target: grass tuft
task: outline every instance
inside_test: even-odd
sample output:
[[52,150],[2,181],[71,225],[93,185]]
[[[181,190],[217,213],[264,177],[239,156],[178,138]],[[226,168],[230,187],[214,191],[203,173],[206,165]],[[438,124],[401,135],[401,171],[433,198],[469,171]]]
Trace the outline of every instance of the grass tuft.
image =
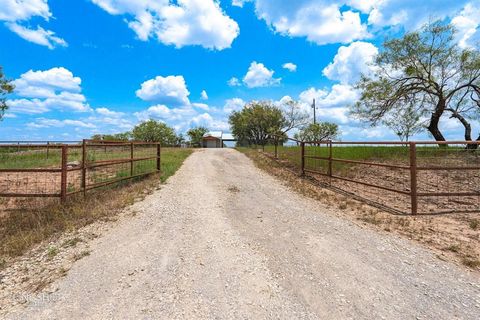
[[90,251],[86,250],[83,251],[79,253],[74,255],[73,260],[76,261],[77,261],[85,257],[90,255]]
[[74,247],[79,243],[84,241],[82,239],[78,237],[74,237],[74,238],[67,240],[61,245],[64,247]]
[[473,219],[469,221],[469,226],[472,230],[476,230],[479,229],[480,225],[480,221],[477,219]]
[[48,248],[47,253],[49,259],[53,259],[59,252],[59,249],[53,246],[52,246]]

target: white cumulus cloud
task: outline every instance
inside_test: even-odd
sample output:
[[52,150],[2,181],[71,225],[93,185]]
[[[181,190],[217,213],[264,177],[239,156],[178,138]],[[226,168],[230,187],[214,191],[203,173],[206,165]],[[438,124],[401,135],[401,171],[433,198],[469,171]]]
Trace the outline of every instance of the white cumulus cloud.
[[362,39],[368,36],[367,25],[362,23],[359,12],[341,9],[343,3],[338,1],[326,0],[299,0],[295,1],[285,0],[256,0],[256,12],[258,17],[263,20],[277,32],[283,35],[297,37],[305,37],[310,41],[320,45],[332,43],[347,43],[355,40]]
[[141,84],[141,88],[136,91],[136,95],[143,100],[148,101],[154,101],[158,103],[177,106],[182,105],[190,105],[189,97],[190,93],[188,90],[183,76],[166,76],[168,77],[157,76],[156,78],[146,81]]
[[209,98],[207,93],[206,90],[203,90],[201,93],[201,99],[204,100],[208,100]]
[[246,103],[243,99],[239,98],[234,98],[226,100],[223,110],[224,112],[228,114],[234,111],[238,111],[242,109],[246,104]]
[[[372,32],[376,33],[387,28],[398,27],[408,30],[413,30],[433,19],[454,19],[463,10],[456,22],[465,34],[472,33],[478,29],[473,23],[477,15],[472,9],[479,8],[479,0],[443,0],[429,1],[407,0],[307,0],[248,0],[255,3],[255,11],[258,18],[263,20],[276,32],[288,37],[305,37],[310,41],[320,45],[335,43],[348,43],[369,38]],[[238,0],[233,0],[232,4],[241,7],[248,1]]]
[[351,84],[357,82],[360,78],[360,74],[370,75],[373,69],[371,65],[378,53],[378,49],[373,44],[366,42],[362,42],[354,42],[347,46],[341,46],[338,51],[333,60],[323,71],[324,75],[331,80],[339,81],[345,84]]
[[52,16],[48,5],[47,0],[2,0],[0,3],[0,20],[13,22],[15,21],[28,20],[32,17],[36,16],[41,17],[47,20]]
[[167,0],[93,0],[91,1],[112,15],[122,15],[131,16],[127,20],[128,25],[136,34],[139,39],[145,41],[152,37],[156,38],[163,43],[169,45],[174,45],[179,48],[190,45],[199,45],[211,49],[223,50],[230,47],[233,41],[239,35],[239,26],[235,21],[225,14],[217,0],[178,0],[174,2]]
[[28,127],[35,128],[44,128],[55,127],[59,128],[61,127],[70,126],[84,128],[95,128],[95,124],[85,122],[80,120],[73,120],[69,119],[61,120],[56,119],[38,118],[35,122],[31,122],[27,124]]
[[370,5],[370,10],[368,18],[368,23],[377,27],[402,26],[408,30],[415,29],[428,22],[431,18],[438,19],[442,19],[448,17],[452,18],[459,11],[470,1],[466,0],[459,0],[455,1],[447,0],[425,1],[410,0],[382,0]]
[[37,26],[37,29],[31,29],[20,25],[16,23],[6,23],[7,27],[13,32],[22,38],[30,42],[48,47],[49,49],[53,49],[57,46],[61,46],[64,47],[68,46],[65,40],[56,36],[54,32],[49,30],[46,30],[39,26]]
[[465,48],[480,48],[480,1],[474,1],[467,4],[461,12],[456,16],[452,20],[452,25],[456,28],[458,32],[456,36],[460,47]]
[[84,112],[92,110],[86,102],[86,98],[81,92],[81,79],[74,76],[72,72],[65,68],[61,67],[57,67],[43,71],[35,71],[31,70],[21,75],[20,78],[14,81],[15,89],[15,95],[19,98],[8,101],[12,112],[21,113],[43,113],[55,109],[63,111],[69,110],[79,112]]
[[297,65],[293,63],[289,62],[284,64],[281,66],[285,69],[289,70],[291,72],[296,72],[297,68]]
[[349,108],[358,98],[358,92],[355,91],[354,88],[348,85],[339,84],[335,84],[328,90],[310,88],[302,92],[299,96],[301,104],[306,112],[312,113],[311,107],[314,98],[316,100],[317,112],[317,119],[320,121],[331,121],[336,123],[345,124],[349,123],[353,120],[348,116]]
[[54,32],[50,30],[46,30],[39,25],[35,28],[27,27],[21,24],[27,22],[34,17],[39,17],[47,21],[52,17],[47,0],[0,0],[0,21],[4,21],[7,28],[22,38],[30,42],[48,47],[50,50],[58,46],[67,46],[67,42],[62,38],[55,36]]
[[252,88],[273,86],[279,84],[282,78],[273,78],[274,71],[266,68],[264,64],[253,61],[251,64],[246,74],[243,79],[243,81],[247,87]]
[[227,82],[229,86],[233,87],[237,86],[241,86],[241,83],[239,79],[235,77],[233,77]]

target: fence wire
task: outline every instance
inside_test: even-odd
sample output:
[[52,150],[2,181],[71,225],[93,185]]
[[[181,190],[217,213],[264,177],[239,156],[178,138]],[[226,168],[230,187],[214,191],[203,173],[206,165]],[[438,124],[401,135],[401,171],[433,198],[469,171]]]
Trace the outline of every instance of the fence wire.
[[0,142],[0,212],[11,207],[27,198],[59,197],[64,201],[66,196],[115,183],[128,179],[153,173],[160,171],[160,145],[156,143],[132,142],[104,142],[85,140],[81,142],[60,143],[54,142],[37,142],[33,143],[21,142]]
[[451,212],[480,212],[480,151],[477,145],[458,142],[439,144],[432,142],[399,143],[391,142],[332,142],[328,141],[312,142],[301,142],[290,138],[282,142],[271,139],[261,150],[278,161],[286,167],[300,174],[306,173],[321,183],[335,190],[379,204],[396,212],[429,214]]

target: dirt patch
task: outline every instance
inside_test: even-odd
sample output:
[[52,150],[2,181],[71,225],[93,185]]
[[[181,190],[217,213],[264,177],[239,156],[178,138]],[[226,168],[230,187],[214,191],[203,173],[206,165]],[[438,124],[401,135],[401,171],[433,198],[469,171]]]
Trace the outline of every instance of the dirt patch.
[[[396,215],[356,200],[351,197],[330,190],[320,185],[316,179],[302,179],[291,169],[295,167],[286,167],[261,153],[253,150],[242,150],[262,169],[285,181],[296,191],[320,201],[331,207],[340,209],[340,215],[351,219],[371,228],[384,232],[394,233],[416,241],[435,251],[439,259],[453,261],[458,264],[465,266],[473,270],[480,271],[480,230],[478,226],[478,214],[472,213],[457,213],[437,215],[409,216]],[[366,197],[373,196],[370,191],[351,183],[353,190]],[[392,196],[387,199],[399,205],[405,207],[405,203],[408,199],[396,196]],[[379,197],[380,192],[376,191],[375,195]],[[345,189],[346,184],[340,186]]]

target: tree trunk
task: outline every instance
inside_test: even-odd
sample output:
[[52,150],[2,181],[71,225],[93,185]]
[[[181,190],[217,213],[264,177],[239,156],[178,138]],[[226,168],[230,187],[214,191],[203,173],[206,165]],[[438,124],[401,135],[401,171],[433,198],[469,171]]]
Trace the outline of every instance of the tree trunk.
[[[465,119],[462,115],[455,111],[452,112],[452,117],[457,119],[461,122],[465,129],[464,138],[465,136],[465,141],[472,141],[471,131],[472,131],[470,123]],[[478,146],[477,144],[468,144],[466,147],[466,149],[475,150],[479,147]]]
[[461,115],[457,113],[455,113],[451,116],[454,118],[458,119],[464,127],[465,129],[464,138],[465,136],[465,141],[472,141],[471,132],[472,131],[470,123]]
[[[438,126],[442,115],[443,115],[446,105],[445,106],[445,102],[442,98],[438,103],[435,112],[432,114],[428,128],[429,131],[435,139],[437,141],[445,141],[445,139]],[[447,146],[445,145],[439,144],[439,146]]]
[[[473,144],[472,146],[471,144],[469,149],[473,150],[477,150],[479,148],[479,144]],[[476,141],[480,142],[480,133],[478,137],[476,140]]]

